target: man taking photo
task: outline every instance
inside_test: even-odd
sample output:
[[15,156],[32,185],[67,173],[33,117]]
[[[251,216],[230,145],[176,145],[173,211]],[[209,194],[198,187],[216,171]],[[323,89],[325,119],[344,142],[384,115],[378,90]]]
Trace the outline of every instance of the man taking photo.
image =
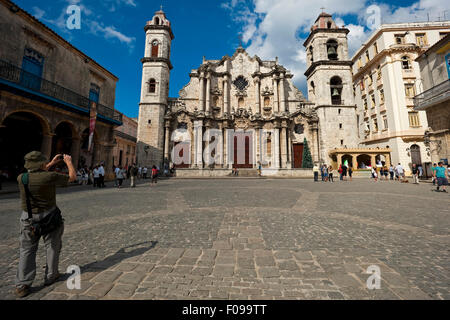
[[[27,296],[36,274],[36,255],[40,238],[43,237],[46,251],[45,285],[52,285],[60,276],[58,271],[59,257],[62,245],[62,237],[64,226],[61,214],[56,205],[56,187],[67,186],[69,182],[73,182],[77,179],[71,156],[67,155],[56,155],[52,161],[47,164],[47,158],[40,152],[34,150],[25,156],[25,167],[28,171],[17,178],[20,191],[22,213],[20,220],[20,252],[19,263],[15,282],[16,286],[15,295],[20,298]],[[64,161],[69,171],[69,175],[49,171],[60,161]]]

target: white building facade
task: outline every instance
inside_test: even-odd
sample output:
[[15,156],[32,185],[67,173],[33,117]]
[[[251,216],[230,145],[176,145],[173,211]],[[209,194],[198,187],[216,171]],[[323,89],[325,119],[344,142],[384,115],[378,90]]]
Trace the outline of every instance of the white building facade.
[[352,58],[353,88],[357,110],[358,134],[361,148],[388,148],[392,150],[391,157],[394,164],[401,163],[408,172],[413,163],[424,164],[431,161],[430,156],[424,143],[424,134],[428,127],[426,113],[414,110],[414,96],[423,90],[419,66],[415,59],[444,35],[450,31],[450,21],[443,22],[409,23],[382,25],[375,31],[365,44],[360,48]]

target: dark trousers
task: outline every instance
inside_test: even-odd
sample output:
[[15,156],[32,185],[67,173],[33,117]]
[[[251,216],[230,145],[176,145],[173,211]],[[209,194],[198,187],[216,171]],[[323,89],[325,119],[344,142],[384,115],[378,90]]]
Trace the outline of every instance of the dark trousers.
[[94,177],[93,187],[95,188],[96,187],[99,185],[99,178],[96,178]]
[[99,187],[105,187],[104,181],[104,177],[105,176],[101,175],[99,177]]
[[318,180],[318,172],[314,172],[314,181],[317,182]]
[[333,179],[333,175],[331,172],[329,175],[329,180],[330,182],[334,182]]

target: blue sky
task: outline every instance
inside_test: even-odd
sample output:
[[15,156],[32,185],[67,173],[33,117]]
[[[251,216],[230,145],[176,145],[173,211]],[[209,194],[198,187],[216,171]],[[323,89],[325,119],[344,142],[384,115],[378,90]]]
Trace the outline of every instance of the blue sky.
[[[196,0],[189,1],[163,0],[105,0],[101,1],[85,0],[15,0],[17,4],[47,25],[86,54],[94,59],[118,77],[115,108],[131,117],[137,117],[140,92],[142,66],[140,61],[144,53],[145,36],[144,27],[161,5],[171,23],[175,38],[172,43],[171,60],[174,67],[171,73],[170,97],[178,97],[178,92],[189,80],[189,72],[201,65],[203,55],[208,59],[219,59],[226,54],[232,55],[239,44],[239,36],[243,36],[244,46],[252,55],[256,54],[264,59],[274,59],[276,55],[282,64],[295,74],[294,82],[305,95],[305,53],[302,45],[308,34],[310,27],[321,11],[320,7],[325,7],[326,12],[332,14],[339,25],[345,24],[350,30],[349,45],[351,54],[363,43],[372,32],[372,25],[368,21],[369,16],[373,16],[373,11],[368,13],[367,9],[372,5],[378,6],[382,23],[392,22],[423,21],[430,15],[432,20],[443,19],[445,13],[447,21],[450,17],[450,2],[439,0],[396,1],[338,0]],[[72,4],[80,5],[81,11],[81,30],[66,29],[67,7]]]

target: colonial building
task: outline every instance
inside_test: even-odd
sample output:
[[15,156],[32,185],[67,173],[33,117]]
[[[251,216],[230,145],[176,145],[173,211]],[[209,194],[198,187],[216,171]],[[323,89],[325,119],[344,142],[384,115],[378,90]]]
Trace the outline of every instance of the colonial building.
[[[384,149],[388,148],[392,150],[391,155],[393,163],[401,163],[408,171],[413,163],[424,165],[431,160],[424,142],[424,134],[428,127],[427,118],[425,112],[414,108],[413,97],[422,90],[419,64],[414,60],[428,48],[439,40],[442,35],[450,31],[450,22],[439,22],[388,24],[380,26],[361,47],[352,58],[353,66],[353,88],[357,110],[358,135],[360,142],[360,147],[365,148],[369,147]],[[382,155],[377,161],[389,162]]]
[[[6,168],[16,174],[21,170],[24,154],[34,150],[40,150],[49,158],[58,153],[66,153],[72,155],[75,166],[89,165],[104,161],[107,168],[112,167],[113,133],[115,127],[122,124],[121,115],[114,108],[116,83],[118,78],[39,21],[9,0],[0,0],[0,85],[0,167]],[[93,147],[89,152],[89,130],[90,108],[95,104],[97,111],[95,132],[93,138]]]
[[[229,173],[232,167],[245,168],[256,168],[259,161],[267,173],[271,169],[275,172],[302,167],[303,142],[307,140],[314,161],[320,161],[319,140],[319,117],[313,106],[292,83],[292,74],[275,60],[266,62],[255,56],[251,57],[242,47],[238,48],[232,56],[225,56],[219,60],[204,60],[198,68],[191,71],[189,83],[180,90],[178,98],[168,98],[168,91],[171,66],[170,57],[171,42],[174,38],[169,21],[163,11],[157,11],[153,19],[146,24],[146,44],[145,55],[142,60],[143,70],[138,132],[138,162],[144,166],[161,165],[174,161],[171,151],[180,141],[173,137],[175,131],[184,130],[183,147],[175,152],[184,159],[182,163],[177,163],[179,168],[202,169],[213,169],[217,172]],[[217,159],[214,164],[204,162],[204,153],[212,142],[217,143],[219,151],[211,155]],[[203,134],[213,128],[219,134],[213,139]],[[242,162],[237,158],[242,151]],[[235,132],[231,135],[228,134],[230,128]]]
[[137,131],[138,124],[136,119],[127,117],[123,114],[122,119],[123,124],[114,130],[114,138],[115,146],[113,152],[113,164],[116,166],[128,167],[130,165],[136,163],[136,153]]
[[431,155],[432,164],[441,161],[448,163],[450,156],[450,37],[449,33],[441,33],[442,39],[428,49],[416,59],[419,65],[422,79],[423,92],[414,97],[415,111],[426,111],[428,126],[424,140],[427,150]]

